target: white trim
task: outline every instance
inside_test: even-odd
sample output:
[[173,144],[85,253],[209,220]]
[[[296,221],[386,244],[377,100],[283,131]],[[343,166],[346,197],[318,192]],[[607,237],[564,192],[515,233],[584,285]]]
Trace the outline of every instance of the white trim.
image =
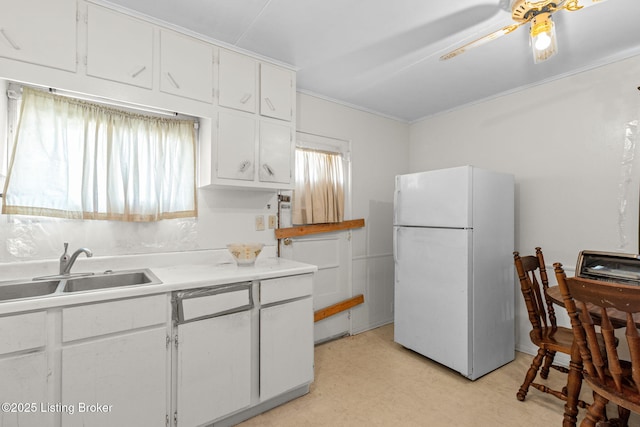
[[312,149],[323,151],[328,151],[340,154],[346,157],[350,161],[351,143],[349,140],[340,139],[302,131],[296,131],[296,148],[301,148]]
[[407,124],[411,123],[409,120],[383,113],[361,106],[344,101],[335,99],[328,96],[322,95],[312,91],[300,88],[297,88],[297,92],[303,94],[327,101],[347,107],[384,118],[396,121]]

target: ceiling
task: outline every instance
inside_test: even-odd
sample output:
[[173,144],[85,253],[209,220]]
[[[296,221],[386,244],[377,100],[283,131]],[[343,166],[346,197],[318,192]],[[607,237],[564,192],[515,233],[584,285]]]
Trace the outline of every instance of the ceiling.
[[186,29],[211,39],[291,65],[297,70],[297,89],[408,122],[570,74],[640,54],[640,0],[610,0],[576,12],[560,11],[553,14],[558,42],[558,55],[535,66],[529,45],[528,24],[507,35],[446,61],[439,61],[440,56],[457,47],[512,23],[508,0],[188,0],[105,0],[104,3]]

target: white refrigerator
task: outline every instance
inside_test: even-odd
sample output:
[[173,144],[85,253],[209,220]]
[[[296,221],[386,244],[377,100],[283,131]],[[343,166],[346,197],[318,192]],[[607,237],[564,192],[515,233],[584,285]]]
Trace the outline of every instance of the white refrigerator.
[[394,200],[394,249],[395,271],[394,338],[397,343],[450,368],[473,380],[513,360],[515,355],[513,247],[514,249],[514,176],[469,166],[458,167],[397,176]]

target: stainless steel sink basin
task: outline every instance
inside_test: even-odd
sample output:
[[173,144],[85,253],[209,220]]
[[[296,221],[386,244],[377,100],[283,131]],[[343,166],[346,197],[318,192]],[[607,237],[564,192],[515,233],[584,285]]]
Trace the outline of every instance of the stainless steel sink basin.
[[78,273],[74,275],[64,275],[46,276],[30,280],[19,280],[0,282],[0,302],[41,297],[52,297],[77,292],[90,291],[113,288],[132,286],[159,284],[163,283],[148,269],[113,271],[109,270],[102,273]]
[[158,284],[163,283],[148,269],[141,270],[119,271],[108,271],[104,273],[83,277],[67,279],[63,289],[64,293],[88,291],[119,287],[142,285]]
[[38,297],[53,294],[56,290],[60,282],[59,280],[49,280],[47,281],[33,281],[9,283],[5,284],[0,284],[0,301],[14,300],[18,299]]

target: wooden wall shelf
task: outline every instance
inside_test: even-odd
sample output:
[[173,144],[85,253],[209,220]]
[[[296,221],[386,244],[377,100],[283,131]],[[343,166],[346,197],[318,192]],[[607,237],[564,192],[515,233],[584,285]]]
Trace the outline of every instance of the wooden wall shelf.
[[297,226],[293,227],[276,229],[275,234],[276,239],[281,239],[291,237],[303,236],[305,235],[330,232],[364,227],[365,223],[364,219],[356,219],[335,223],[317,224]]
[[364,297],[362,293],[351,298],[332,305],[323,309],[318,310],[314,312],[314,322],[317,322],[331,316],[341,312],[349,309],[357,305],[364,303]]

